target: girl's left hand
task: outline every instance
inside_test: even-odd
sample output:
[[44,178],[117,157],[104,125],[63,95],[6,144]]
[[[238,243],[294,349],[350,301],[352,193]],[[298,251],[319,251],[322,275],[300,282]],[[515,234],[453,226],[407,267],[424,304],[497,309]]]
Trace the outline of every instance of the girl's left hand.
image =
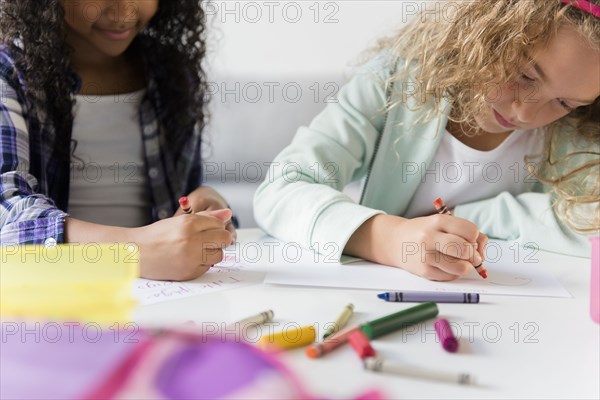
[[[194,213],[205,211],[211,211],[224,209],[229,207],[226,201],[217,191],[210,187],[206,186],[201,186],[189,194],[187,196],[192,209]],[[236,241],[237,235],[235,229],[231,220],[229,220],[225,228],[232,233],[233,240],[232,244]],[[178,208],[174,216],[177,216],[185,214],[181,208]]]

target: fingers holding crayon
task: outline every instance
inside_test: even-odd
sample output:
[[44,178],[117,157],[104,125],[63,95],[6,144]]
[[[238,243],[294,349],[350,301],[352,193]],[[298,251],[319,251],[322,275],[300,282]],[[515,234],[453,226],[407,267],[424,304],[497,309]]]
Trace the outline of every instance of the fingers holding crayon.
[[439,198],[434,204],[440,213],[423,217],[409,218],[382,214],[373,216],[362,224],[353,234],[344,247],[344,253],[387,265],[398,267],[430,280],[447,281],[469,274],[475,269],[483,279],[487,277],[483,264],[485,260],[484,253],[487,242],[487,236],[481,233],[476,225],[465,219],[452,216],[450,211]]
[[426,256],[426,263],[427,267],[424,277],[431,280],[442,281],[446,281],[455,279],[461,276],[467,275],[473,268],[474,266],[471,262],[444,254],[438,252]]
[[449,281],[468,274],[475,268],[482,266],[483,260],[480,251],[485,245],[487,239],[479,233],[477,226],[467,220],[447,215],[433,215],[428,217],[416,218],[405,222],[403,229],[417,233],[415,243],[419,243],[420,255],[419,259],[413,259],[403,267],[410,271],[431,280],[440,281]]
[[140,228],[136,228],[131,241],[139,244],[141,256],[141,276],[148,279],[180,281],[194,279],[206,272],[210,267],[223,259],[223,249],[232,242],[232,234],[225,227],[225,221],[231,217],[231,210],[221,210],[180,216],[176,218],[168,218]]
[[228,205],[226,201],[217,191],[210,187],[206,186],[201,186],[187,195],[182,197],[180,200],[180,209],[177,210],[175,216],[185,213],[190,213],[202,211],[213,211],[228,208]]
[[197,189],[188,196],[182,196],[179,200],[180,207],[176,212],[174,216],[178,216],[186,214],[207,215],[214,216],[221,220],[225,223],[225,229],[230,232],[232,236],[231,245],[237,240],[237,233],[232,220],[232,213],[223,197],[218,194],[215,190],[209,187],[202,187]]
[[229,245],[233,244],[237,239],[237,233],[232,221],[233,214],[231,210],[227,208],[223,209],[198,212],[196,215],[206,215],[211,216],[217,218],[225,223],[225,228],[231,235],[231,241]]
[[478,237],[477,240],[477,251],[481,257],[483,262],[484,260],[485,262],[485,250],[487,246],[489,239],[487,235],[483,233],[480,232]]
[[[487,243],[487,236],[479,231],[475,231],[467,232],[466,230],[461,233],[463,233],[463,237],[467,239],[469,243],[475,243],[476,245],[475,249],[476,251],[471,260],[476,271],[483,279],[487,279],[487,271],[483,265],[485,246]],[[453,214],[451,210],[447,207],[441,198],[437,198],[433,203],[436,210],[440,216],[452,216]],[[466,220],[462,220],[474,227],[477,228],[475,225]],[[463,228],[467,228],[467,225],[463,224]],[[453,226],[455,221],[453,221]]]

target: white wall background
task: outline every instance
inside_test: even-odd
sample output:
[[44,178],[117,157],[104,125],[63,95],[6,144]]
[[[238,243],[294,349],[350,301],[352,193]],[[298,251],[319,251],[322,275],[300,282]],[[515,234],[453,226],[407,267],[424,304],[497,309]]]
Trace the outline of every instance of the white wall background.
[[209,45],[208,72],[212,96],[211,108],[212,116],[205,137],[205,180],[224,194],[245,227],[255,226],[251,207],[253,194],[259,181],[266,176],[266,166],[282,148],[289,144],[298,127],[306,124],[334,98],[338,90],[351,75],[362,51],[375,44],[377,38],[393,33],[420,9],[434,9],[435,1],[314,1],[213,1],[204,1],[204,6],[209,18]]
[[264,76],[281,73],[318,74],[327,73],[338,73],[345,70],[347,64],[378,37],[395,29],[418,7],[431,2],[350,0],[344,1],[317,1],[313,0],[293,1],[213,1],[205,2],[205,9],[212,19],[211,44],[214,52],[211,56],[212,69],[225,74],[246,73]]

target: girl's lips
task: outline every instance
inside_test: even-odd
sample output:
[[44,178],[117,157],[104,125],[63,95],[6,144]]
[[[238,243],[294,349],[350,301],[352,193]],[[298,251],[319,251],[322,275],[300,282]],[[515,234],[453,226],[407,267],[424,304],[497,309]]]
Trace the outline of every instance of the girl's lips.
[[511,129],[515,128],[516,126],[505,119],[495,110],[493,110],[494,115],[498,123],[502,126],[506,128]]
[[133,27],[125,30],[107,30],[100,28],[95,28],[96,30],[106,37],[112,40],[124,40],[128,39],[131,35],[133,31]]

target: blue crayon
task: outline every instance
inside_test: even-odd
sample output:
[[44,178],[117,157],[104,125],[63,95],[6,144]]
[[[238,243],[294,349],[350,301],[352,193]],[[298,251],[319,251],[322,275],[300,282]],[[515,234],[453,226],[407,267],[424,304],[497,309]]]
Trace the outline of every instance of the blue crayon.
[[389,302],[426,302],[449,303],[479,303],[479,299],[480,297],[478,293],[463,293],[441,292],[388,292],[379,294],[378,297]]

